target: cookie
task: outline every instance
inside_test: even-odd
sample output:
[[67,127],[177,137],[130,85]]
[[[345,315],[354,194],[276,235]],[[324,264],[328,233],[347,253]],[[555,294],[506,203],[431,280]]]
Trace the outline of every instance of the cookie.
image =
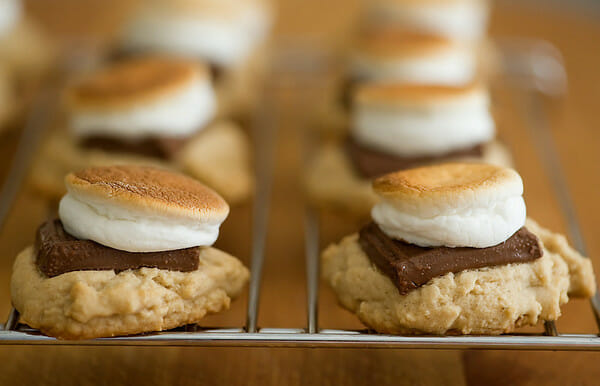
[[[62,179],[66,173],[90,166],[124,163],[148,164],[186,171],[209,184],[215,183],[218,190],[235,204],[249,196],[253,180],[248,163],[249,143],[241,128],[231,123],[213,121],[216,113],[216,101],[207,67],[194,61],[156,57],[137,57],[115,64],[75,81],[66,92],[66,104],[69,113],[68,134],[62,131],[54,132],[43,146],[32,170],[32,186],[47,197],[55,200],[64,193]],[[200,148],[206,152],[202,155],[194,155],[193,151]],[[207,152],[205,142],[213,147]]]
[[128,165],[90,168],[68,175],[65,180],[68,192],[59,203],[59,219],[44,223],[38,230],[35,247],[28,247],[15,260],[11,282],[12,305],[21,313],[21,321],[50,335],[68,339],[84,339],[163,330],[198,321],[207,314],[227,309],[231,299],[240,293],[249,276],[248,270],[234,257],[211,247],[218,236],[220,226],[229,213],[229,206],[217,193],[192,178],[153,167]]
[[31,246],[20,253],[14,264],[11,282],[11,297],[13,305],[20,313],[22,322],[40,330],[45,334],[63,339],[87,339],[165,330],[188,324],[197,323],[206,315],[229,309],[231,300],[240,294],[249,276],[247,269],[235,258],[212,247],[203,248],[199,258],[199,268],[192,272],[179,272],[153,268],[143,268],[116,273],[110,270],[69,272],[49,279],[41,274],[35,263],[35,252]]
[[125,27],[121,35],[118,50],[126,54],[147,53],[161,53],[199,59],[210,63],[212,68],[219,100],[220,116],[236,114],[256,101],[255,94],[264,72],[264,50],[266,39],[272,23],[272,10],[268,2],[259,0],[228,1],[209,1],[191,2],[185,1],[145,3]]
[[367,326],[383,333],[480,334],[498,334],[512,331],[521,326],[537,324],[540,320],[556,320],[560,315],[560,306],[568,301],[568,295],[586,297],[593,296],[596,287],[591,262],[569,247],[564,238],[540,227],[526,217],[522,180],[514,170],[486,164],[449,163],[392,173],[375,180],[372,187],[379,199],[371,211],[373,221],[354,234],[327,248],[322,255],[323,275],[335,292],[342,305],[358,315]]
[[353,90],[358,86],[365,83],[391,83],[462,87],[478,82],[485,82],[496,71],[498,58],[495,46],[488,41],[474,42],[453,39],[441,35],[387,25],[378,25],[362,30],[351,45],[350,52],[342,68],[343,76],[338,80],[336,89],[319,110],[316,119],[315,127],[325,136],[336,136],[345,129],[339,126],[337,122],[343,122],[351,107]]
[[561,315],[560,306],[568,301],[568,296],[588,297],[595,293],[595,282],[590,260],[583,257],[567,245],[564,237],[537,226],[533,221],[527,221],[527,227],[538,236],[544,247],[543,257],[532,263],[512,264],[445,274],[406,295],[401,295],[391,280],[373,265],[359,244],[357,234],[346,237],[340,243],[328,247],[322,254],[322,275],[336,294],[338,300],[343,307],[356,314],[365,325],[381,333],[398,334],[424,333],[429,334],[495,334],[508,333],[522,326],[535,325],[543,320],[555,320]]

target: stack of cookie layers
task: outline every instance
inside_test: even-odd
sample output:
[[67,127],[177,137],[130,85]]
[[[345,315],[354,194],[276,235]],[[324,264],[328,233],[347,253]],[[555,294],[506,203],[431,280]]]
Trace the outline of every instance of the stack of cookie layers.
[[269,4],[261,0],[229,1],[204,0],[200,1],[161,1],[143,2],[123,28],[116,43],[98,69],[71,81],[65,92],[66,121],[49,134],[33,167],[30,185],[37,194],[55,204],[65,191],[62,180],[67,173],[84,167],[114,164],[148,164],[180,171],[200,180],[216,190],[233,204],[247,200],[252,195],[254,180],[251,171],[251,155],[248,133],[249,118],[255,106],[264,77],[268,33],[272,16]]
[[496,137],[496,128],[487,81],[492,54],[485,33],[488,8],[484,1],[464,1],[453,2],[367,2],[364,21],[347,56],[344,74],[334,98],[318,116],[318,131],[326,139],[309,164],[307,176],[307,195],[316,206],[339,210],[357,217],[366,217],[377,198],[370,186],[373,179],[391,171],[448,161],[475,161],[510,166],[512,161],[509,151]]
[[[497,334],[510,332],[521,326],[535,325],[542,320],[556,320],[569,296],[590,297],[597,291],[591,262],[569,246],[564,236],[550,232],[526,217],[520,176],[506,167],[513,165],[510,153],[495,137],[495,124],[491,111],[487,80],[494,67],[493,56],[486,34],[489,3],[477,0],[412,2],[380,0],[366,3],[365,20],[348,64],[348,71],[334,102],[320,116],[320,130],[329,141],[316,154],[307,171],[307,191],[311,202],[339,216],[373,220],[358,232],[327,248],[322,254],[323,276],[332,287],[341,305],[356,314],[365,325],[379,332],[396,334],[413,333],[452,334]],[[500,208],[503,189],[513,190],[510,207]],[[501,175],[516,176],[493,188]]]

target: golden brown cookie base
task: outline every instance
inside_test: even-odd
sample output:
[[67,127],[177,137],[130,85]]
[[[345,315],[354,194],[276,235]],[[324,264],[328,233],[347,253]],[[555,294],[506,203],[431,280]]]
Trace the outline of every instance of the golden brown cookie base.
[[323,276],[334,290],[341,305],[357,315],[364,324],[380,333],[401,334],[417,333],[438,334],[498,334],[510,332],[521,326],[538,324],[541,320],[556,320],[560,315],[560,306],[568,301],[568,295],[589,297],[594,293],[596,287],[590,260],[578,254],[564,243],[564,237],[545,230],[532,221],[528,221],[527,227],[540,238],[544,247],[544,257],[530,263],[510,264],[497,267],[468,270],[455,274],[450,273],[434,279],[427,284],[403,296],[398,291],[390,279],[375,268],[358,244],[356,234],[346,237],[338,244],[329,246],[322,254],[322,268]]
[[165,330],[200,321],[206,315],[228,309],[231,299],[239,295],[248,279],[249,273],[239,260],[217,249],[206,247],[200,255],[199,269],[191,272],[181,272],[147,268],[124,271],[116,274],[112,271],[76,271],[49,278],[42,275],[35,265],[35,255],[31,246],[18,255],[14,263],[11,281],[11,297],[13,305],[20,313],[22,322],[40,330],[45,334],[63,339],[89,339]]

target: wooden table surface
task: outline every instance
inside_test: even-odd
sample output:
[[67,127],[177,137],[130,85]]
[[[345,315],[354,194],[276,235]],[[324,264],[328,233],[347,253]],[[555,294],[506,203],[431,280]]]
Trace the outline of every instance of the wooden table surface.
[[[598,384],[600,380],[599,354],[570,352],[448,351],[365,349],[318,349],[105,347],[0,347],[0,384],[197,384],[388,384]],[[600,23],[577,13],[502,4],[496,7],[492,20],[491,34],[539,37],[549,40],[564,53],[570,83],[567,97],[548,106],[552,128],[590,253],[598,271],[600,264],[600,241],[596,228],[600,215],[600,136],[595,123],[600,90]],[[259,325],[265,327],[304,327],[306,318],[305,307],[303,225],[304,204],[301,189],[303,154],[300,146],[306,131],[306,109],[317,107],[299,104],[294,81],[289,81],[277,89],[278,132],[272,203],[259,317]],[[499,85],[495,91],[499,105],[499,134],[513,149],[517,167],[524,179],[529,214],[551,229],[564,231],[564,224],[547,178],[544,174],[519,110],[524,102],[515,91]],[[357,4],[343,1],[283,0],[279,6],[279,20],[275,28],[276,38],[332,46],[344,38],[356,14]],[[86,34],[95,38],[110,36],[134,2],[61,0],[52,2],[28,1],[29,10],[59,36]],[[0,259],[0,316],[8,312],[10,303],[8,291],[11,264],[17,252],[32,241],[35,227],[48,214],[48,208],[29,194],[22,192],[0,237],[2,252]],[[235,208],[223,227],[218,245],[248,263],[250,246],[250,205]],[[557,326],[561,332],[595,332],[596,328],[586,301],[574,301],[566,306]],[[328,289],[322,286],[320,300],[320,325],[333,328],[361,328],[355,318],[338,307]],[[245,296],[233,304],[229,312],[207,318],[203,325],[243,325],[245,317]],[[323,243],[331,242],[355,229],[356,225],[345,223],[331,216],[323,216]],[[7,158],[15,141],[14,135],[2,137],[0,177],[6,174]]]

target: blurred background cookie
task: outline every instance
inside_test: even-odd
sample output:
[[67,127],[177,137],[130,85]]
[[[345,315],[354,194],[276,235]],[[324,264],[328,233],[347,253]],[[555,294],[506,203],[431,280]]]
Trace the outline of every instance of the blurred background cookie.
[[136,12],[124,27],[114,55],[118,57],[143,53],[160,53],[202,60],[210,65],[219,100],[219,110],[221,115],[245,116],[256,103],[255,96],[261,85],[265,65],[267,38],[272,22],[272,10],[267,0],[199,0],[195,1],[181,0],[172,1],[160,0],[142,2]]
[[329,143],[320,148],[309,163],[307,173],[307,191],[311,200],[319,206],[342,209],[348,213],[366,215],[377,199],[370,185],[372,179],[391,172],[431,164],[454,160],[484,162],[505,166],[512,165],[511,156],[507,148],[495,138],[496,126],[490,108],[489,92],[482,83],[474,83],[464,86],[439,86],[399,83],[379,83],[375,82],[357,86],[353,92],[347,138],[342,144]]
[[59,219],[46,221],[38,230],[35,247],[27,247],[15,260],[11,284],[11,295],[14,306],[20,313],[21,321],[51,336],[66,339],[87,339],[165,330],[191,323],[197,323],[206,315],[228,309],[232,298],[240,294],[249,276],[248,271],[238,259],[210,246],[217,240],[220,226],[229,213],[229,206],[217,193],[189,177],[150,167],[116,166],[85,169],[66,177],[67,192],[59,206]]
[[[169,168],[182,169],[207,183],[235,202],[248,197],[252,184],[249,162],[248,140],[234,123],[223,124],[213,123],[217,105],[208,69],[199,62],[182,59],[171,59],[164,57],[137,57],[115,63],[73,82],[66,92],[65,104],[68,114],[67,130],[52,133],[34,166],[31,180],[34,187],[51,198],[58,192],[62,192],[62,179],[67,172],[97,164],[142,163],[163,164]],[[189,146],[196,149],[205,141],[210,143],[211,151],[197,157],[194,150],[185,150]],[[211,174],[206,169],[217,170]]]
[[333,100],[321,108],[317,117],[317,124],[324,133],[339,134],[340,126],[345,123],[343,119],[352,101],[352,90],[361,84],[369,82],[386,83],[401,83],[446,86],[462,86],[485,80],[487,71],[482,64],[482,58],[486,53],[473,43],[450,39],[446,37],[398,28],[386,27],[366,30],[359,33],[349,51]]

